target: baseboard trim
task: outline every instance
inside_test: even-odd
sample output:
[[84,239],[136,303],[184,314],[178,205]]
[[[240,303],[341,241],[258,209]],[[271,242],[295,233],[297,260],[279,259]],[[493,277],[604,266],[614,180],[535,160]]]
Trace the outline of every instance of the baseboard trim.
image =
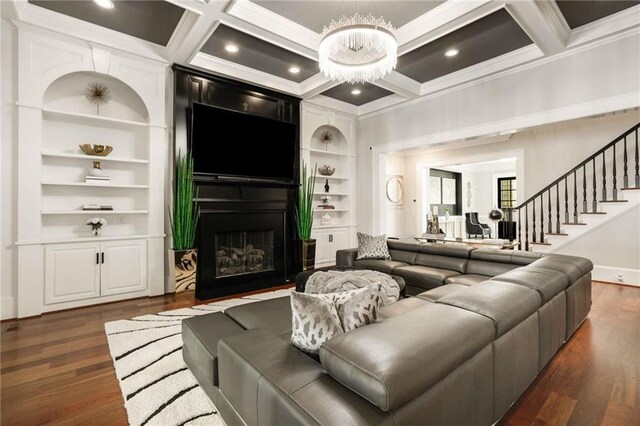
[[[640,287],[640,270],[626,268],[614,267],[595,265],[592,274],[592,279],[595,281],[599,281],[618,284],[622,284]],[[617,278],[621,275],[621,279]]]
[[0,320],[6,320],[16,318],[16,298],[2,298],[0,301]]

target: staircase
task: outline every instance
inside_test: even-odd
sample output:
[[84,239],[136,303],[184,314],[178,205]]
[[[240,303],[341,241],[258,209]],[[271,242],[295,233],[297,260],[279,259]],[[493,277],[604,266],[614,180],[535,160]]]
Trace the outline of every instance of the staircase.
[[505,218],[516,223],[515,235],[510,237],[518,242],[518,249],[539,252],[553,252],[640,204],[640,161],[638,141],[639,123],[618,137],[588,158],[518,206],[510,209],[505,209]]

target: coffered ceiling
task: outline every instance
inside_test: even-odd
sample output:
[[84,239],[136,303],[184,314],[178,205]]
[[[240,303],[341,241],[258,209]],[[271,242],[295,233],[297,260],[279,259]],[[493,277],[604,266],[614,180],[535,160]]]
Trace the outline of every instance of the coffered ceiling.
[[[189,65],[295,95],[309,101],[322,103],[359,116],[496,75],[522,65],[535,66],[536,62],[615,37],[638,33],[640,29],[640,1],[491,0],[337,1],[205,0],[115,0],[113,9],[102,9],[92,0],[11,0],[10,6],[13,19],[163,62]],[[383,16],[394,25],[399,46],[398,64],[395,71],[372,84],[357,85],[337,84],[320,73],[317,61],[317,50],[323,26],[345,14],[350,15],[355,9],[360,13]],[[444,55],[448,50],[458,50],[456,55]]]

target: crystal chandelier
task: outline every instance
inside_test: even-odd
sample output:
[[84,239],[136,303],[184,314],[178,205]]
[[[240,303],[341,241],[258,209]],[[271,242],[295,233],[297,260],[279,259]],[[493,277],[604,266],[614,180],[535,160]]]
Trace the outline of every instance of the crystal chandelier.
[[372,82],[391,72],[395,68],[397,61],[397,41],[394,34],[394,28],[381,17],[377,19],[370,14],[366,17],[356,13],[350,17],[344,16],[336,22],[332,20],[328,27],[324,28],[318,52],[320,68],[324,75],[336,81],[353,83],[364,82]]

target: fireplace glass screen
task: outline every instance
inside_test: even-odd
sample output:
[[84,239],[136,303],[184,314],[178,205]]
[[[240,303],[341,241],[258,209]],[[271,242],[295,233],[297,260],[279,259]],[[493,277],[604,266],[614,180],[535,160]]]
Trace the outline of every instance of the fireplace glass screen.
[[228,232],[215,234],[216,272],[216,278],[255,273],[260,272],[269,271],[274,269],[274,230],[268,230],[266,231]]

